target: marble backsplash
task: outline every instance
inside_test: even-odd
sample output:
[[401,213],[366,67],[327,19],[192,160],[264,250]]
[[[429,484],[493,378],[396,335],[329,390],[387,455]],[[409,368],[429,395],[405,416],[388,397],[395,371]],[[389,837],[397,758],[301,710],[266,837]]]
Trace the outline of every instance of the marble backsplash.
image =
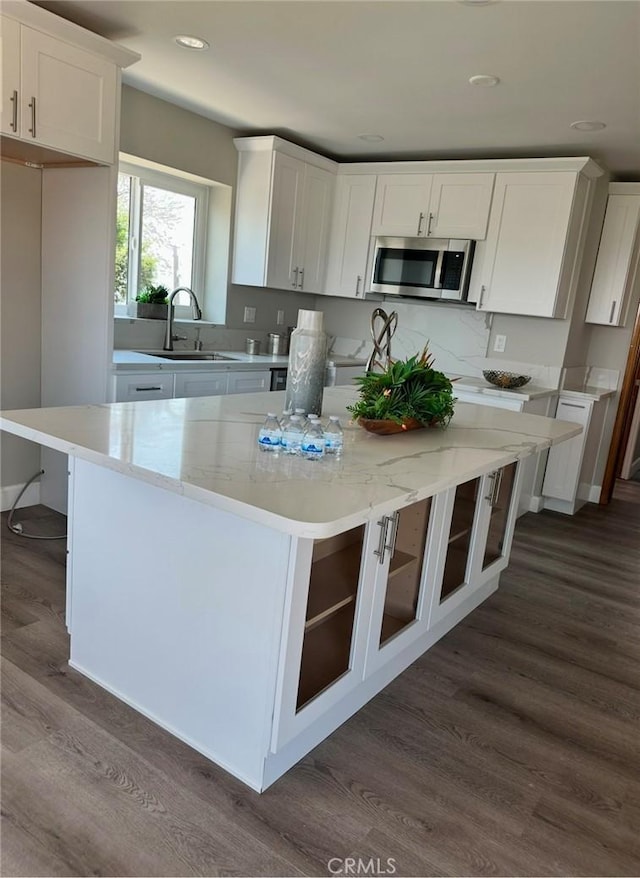
[[[197,342],[202,342],[202,347],[206,350],[231,350],[244,351],[247,337],[261,340],[262,349],[265,353],[268,333],[264,331],[250,331],[250,329],[230,329],[201,321],[185,320],[175,320],[174,325],[175,334],[187,337],[174,342],[174,350],[193,350]],[[154,350],[163,348],[166,321],[117,318],[115,322],[114,335],[114,348],[122,350]],[[286,333],[286,327],[282,327],[282,332]]]

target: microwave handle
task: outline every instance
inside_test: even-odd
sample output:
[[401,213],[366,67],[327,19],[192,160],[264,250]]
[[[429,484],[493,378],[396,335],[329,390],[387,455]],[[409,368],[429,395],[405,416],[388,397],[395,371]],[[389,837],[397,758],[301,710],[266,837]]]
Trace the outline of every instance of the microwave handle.
[[434,280],[433,289],[442,289],[442,273],[444,258],[445,250],[438,250]]

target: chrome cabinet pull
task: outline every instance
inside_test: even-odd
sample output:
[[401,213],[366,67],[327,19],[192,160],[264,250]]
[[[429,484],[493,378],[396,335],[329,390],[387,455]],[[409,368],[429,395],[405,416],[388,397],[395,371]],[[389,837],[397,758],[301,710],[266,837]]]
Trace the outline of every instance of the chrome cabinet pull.
[[612,323],[613,321],[616,305],[617,304],[616,300],[613,300],[611,305],[611,309],[609,319],[609,323]]
[[299,281],[298,288],[302,290],[303,288],[304,279],[304,275],[305,269],[303,268],[299,270]]
[[431,234],[432,223],[435,217],[433,213],[430,212],[428,216],[428,224],[426,234],[428,236],[432,235]]
[[10,128],[15,132],[17,132],[18,114],[18,94],[17,90],[14,90],[10,99],[13,105],[12,112],[12,120],[10,123]]
[[566,407],[570,407],[579,409],[583,410],[587,407],[585,405],[573,403],[562,401],[561,406]]
[[504,472],[505,471],[501,469],[496,473],[496,477],[494,481],[494,486],[492,494],[491,506],[496,507],[498,503],[502,482]]
[[425,216],[423,212],[420,212],[417,230],[417,236],[421,236],[422,234],[422,224]]
[[298,276],[299,270],[296,266],[293,270],[294,280],[292,281],[292,285],[295,289],[298,285]]
[[389,551],[389,556],[391,560],[395,552],[399,521],[399,512],[395,512],[390,518],[391,526],[391,531],[389,541],[385,546],[385,549]]
[[497,473],[495,472],[489,475],[488,478],[491,482],[491,487],[488,494],[483,498],[492,505],[492,499],[494,492]]
[[358,275],[356,279],[356,282],[355,295],[358,296],[360,295],[359,287],[362,280],[362,276]]
[[28,105],[31,110],[31,115],[32,123],[31,128],[28,129],[31,134],[33,138],[36,138],[36,99],[34,95]]
[[384,564],[384,555],[386,547],[386,534],[388,525],[390,520],[388,516],[384,516],[377,523],[380,527],[379,541],[377,549],[374,550],[373,554],[377,556],[380,564]]
[[162,386],[149,386],[145,387],[143,386],[139,386],[135,388],[136,392],[145,392],[158,391],[162,391]]
[[482,285],[480,289],[480,293],[479,308],[481,308],[483,304],[484,297],[486,290],[486,286]]

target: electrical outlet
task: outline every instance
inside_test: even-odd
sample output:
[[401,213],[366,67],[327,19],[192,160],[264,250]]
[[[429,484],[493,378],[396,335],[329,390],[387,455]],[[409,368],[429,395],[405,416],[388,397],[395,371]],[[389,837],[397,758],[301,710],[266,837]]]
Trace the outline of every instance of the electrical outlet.
[[255,323],[256,313],[256,308],[252,307],[244,307],[244,323]]
[[276,324],[279,325],[284,325],[285,315],[285,314],[284,310],[280,309],[277,311],[277,315]]
[[496,334],[495,338],[493,350],[496,352],[502,353],[505,352],[507,338],[506,335]]

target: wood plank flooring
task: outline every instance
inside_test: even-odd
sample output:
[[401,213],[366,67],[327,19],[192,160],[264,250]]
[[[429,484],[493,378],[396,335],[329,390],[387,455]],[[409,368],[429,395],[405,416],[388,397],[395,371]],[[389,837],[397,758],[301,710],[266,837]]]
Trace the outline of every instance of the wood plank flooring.
[[[547,512],[522,518],[515,534],[512,562],[497,593],[264,794],[259,796],[67,666],[68,640],[63,622],[65,542],[29,542],[8,533],[3,515],[2,690],[2,875],[7,876],[61,876],[329,875],[330,858],[372,858],[383,874],[391,857],[396,875],[640,875],[640,484],[619,483],[610,508],[589,505],[572,518]],[[31,530],[59,532],[65,521],[39,506],[18,515]]]

